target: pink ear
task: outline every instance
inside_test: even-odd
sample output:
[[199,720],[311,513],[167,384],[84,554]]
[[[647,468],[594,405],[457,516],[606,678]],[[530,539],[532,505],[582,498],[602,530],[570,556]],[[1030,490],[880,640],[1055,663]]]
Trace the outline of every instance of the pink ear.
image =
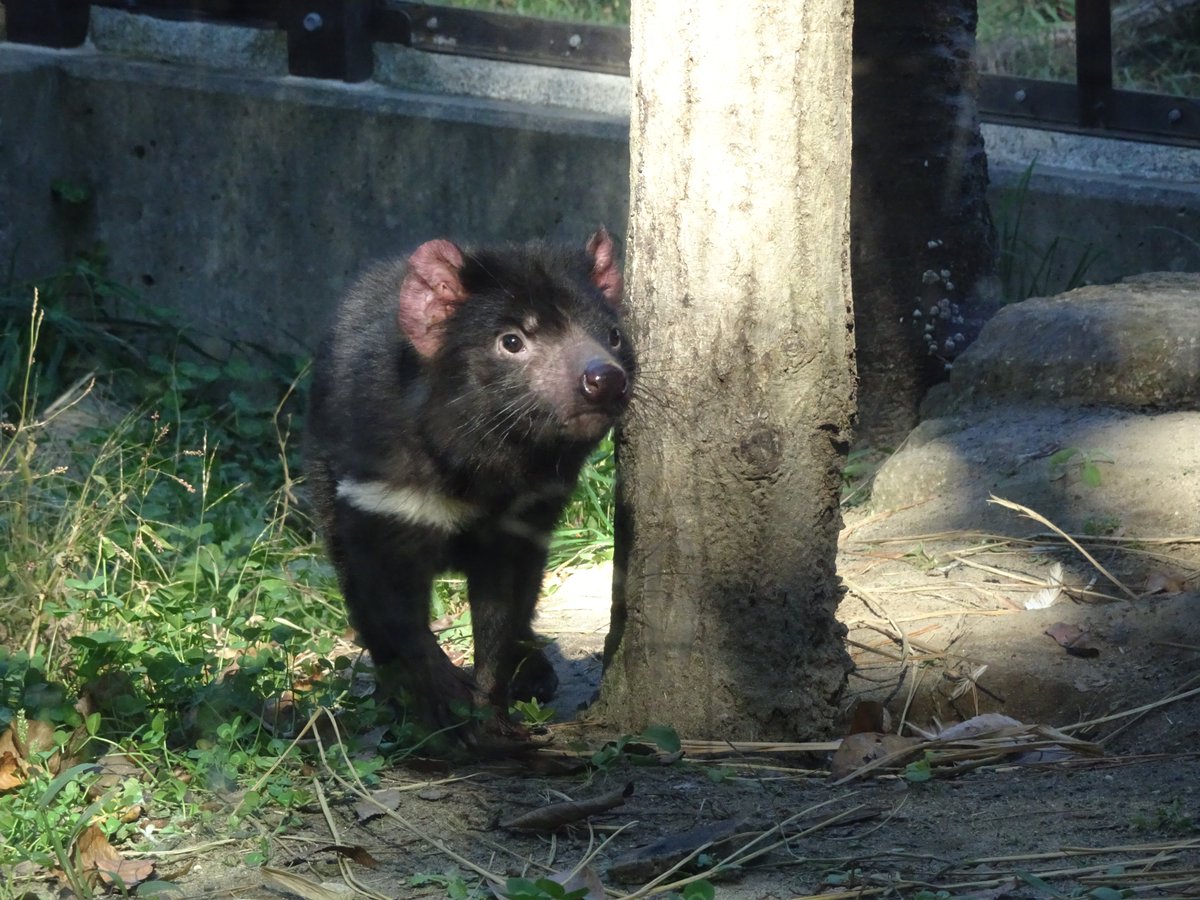
[[599,288],[609,304],[619,311],[622,307],[623,279],[615,260],[613,242],[605,228],[602,227],[590,237],[586,245],[586,251],[593,257],[592,281]]
[[399,291],[398,318],[400,327],[419,354],[427,358],[436,354],[442,345],[444,323],[467,296],[459,275],[463,262],[461,250],[450,241],[438,239],[424,243],[413,252],[408,261],[408,269]]

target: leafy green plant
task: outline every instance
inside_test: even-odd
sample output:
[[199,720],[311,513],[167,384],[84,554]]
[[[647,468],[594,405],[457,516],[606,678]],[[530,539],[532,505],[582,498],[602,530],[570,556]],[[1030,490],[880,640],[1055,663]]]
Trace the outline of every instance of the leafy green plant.
[[584,887],[568,891],[564,886],[550,879],[544,878],[534,880],[523,878],[509,878],[501,895],[509,900],[581,900],[588,895],[588,889]]
[[930,758],[927,753],[922,759],[911,762],[906,765],[902,777],[910,783],[918,783],[928,781],[933,778],[933,773]]
[[612,769],[621,759],[635,765],[660,765],[659,757],[650,745],[667,754],[678,754],[681,748],[681,743],[677,732],[668,725],[650,725],[638,735],[624,735],[593,753],[590,761],[592,766],[602,771]]
[[543,726],[550,722],[555,716],[555,709],[543,707],[535,697],[530,699],[514,701],[511,709],[521,715],[525,722],[533,726]]
[[927,552],[922,544],[902,555],[902,559],[921,571],[928,571],[936,567],[939,563],[938,559]]
[[419,873],[413,875],[409,880],[409,885],[413,887],[422,887],[437,886],[444,889],[449,900],[469,900],[469,898],[487,896],[484,892],[473,888],[465,881],[461,875],[433,874]]
[[1068,447],[1059,450],[1048,458],[1049,471],[1051,480],[1061,479],[1071,470],[1077,468],[1080,481],[1089,487],[1097,487],[1103,482],[1099,463],[1111,464],[1115,461],[1101,450],[1086,450],[1075,447]]
[[565,509],[560,524],[553,534],[549,556],[549,568],[558,569],[574,566],[592,564],[611,558],[613,545],[613,528],[615,473],[615,456],[611,435],[604,438],[593,452]]
[[[39,743],[20,741],[22,770],[4,773],[9,782],[0,798],[0,864],[25,862],[62,871],[81,897],[86,888],[63,862],[78,835],[77,822],[95,822],[115,841],[137,838],[136,827],[116,814],[132,806],[133,792],[145,790],[162,832],[194,816],[224,815],[228,827],[250,816],[281,820],[310,801],[299,758],[288,760],[291,723],[267,715],[287,695],[294,706],[333,702],[349,694],[329,655],[344,613],[329,602],[331,574],[315,555],[312,534],[290,500],[289,428],[280,400],[292,387],[283,373],[236,371],[236,363],[175,365],[152,353],[137,378],[112,382],[85,420],[65,428],[63,415],[98,400],[95,387],[78,381],[48,406],[40,398],[73,377],[67,359],[99,371],[128,362],[124,347],[62,318],[52,321],[36,293],[18,330],[6,322],[0,458],[0,594],[4,626],[0,663],[0,729],[38,728]],[[106,747],[132,761],[142,774],[94,798],[68,758],[88,758]],[[220,795],[255,782],[240,804],[200,814],[194,796]],[[258,400],[212,383],[228,377],[241,386],[256,379],[274,386],[274,396]],[[48,345],[60,370],[47,377],[40,358]],[[317,658],[298,665],[300,651]]]
[[1177,798],[1168,803],[1157,806],[1150,814],[1138,813],[1133,816],[1133,826],[1135,830],[1160,834],[1182,836],[1200,832],[1200,823],[1189,811],[1185,809],[1181,800]]

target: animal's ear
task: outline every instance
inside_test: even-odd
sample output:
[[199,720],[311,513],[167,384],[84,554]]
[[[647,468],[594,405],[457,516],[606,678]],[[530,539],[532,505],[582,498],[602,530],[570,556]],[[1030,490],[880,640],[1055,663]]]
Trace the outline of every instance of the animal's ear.
[[467,297],[460,278],[463,259],[461,250],[450,241],[439,239],[426,242],[417,248],[408,259],[408,268],[399,290],[398,317],[400,328],[420,355],[427,358],[435,355],[442,346],[445,322]]
[[605,228],[602,227],[587,240],[586,250],[593,260],[591,279],[600,290],[610,305],[619,312],[622,308],[623,278],[620,270],[616,262],[613,241]]

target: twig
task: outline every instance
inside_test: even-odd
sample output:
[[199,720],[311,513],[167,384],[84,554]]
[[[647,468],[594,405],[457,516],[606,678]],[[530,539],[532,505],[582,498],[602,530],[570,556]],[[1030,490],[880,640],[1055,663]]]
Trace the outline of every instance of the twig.
[[990,494],[988,502],[1017,512],[1021,515],[1038,522],[1049,528],[1065,540],[1091,563],[1093,567],[1103,575],[1131,600],[1138,600],[1137,595],[1133,592],[1122,582],[1113,575],[1089,553],[1072,537],[1043,516],[1031,509],[1022,505]]

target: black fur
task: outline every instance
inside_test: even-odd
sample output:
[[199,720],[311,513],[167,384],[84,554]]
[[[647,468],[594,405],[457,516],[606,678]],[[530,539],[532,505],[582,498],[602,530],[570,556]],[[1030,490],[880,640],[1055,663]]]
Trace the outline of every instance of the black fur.
[[[309,477],[319,523],[338,574],[352,620],[388,687],[404,687],[432,725],[448,726],[461,720],[462,706],[490,706],[505,723],[509,696],[550,698],[558,682],[552,667],[535,645],[530,623],[542,578],[549,535],[591,449],[623,410],[632,391],[635,363],[630,342],[619,330],[620,276],[593,249],[574,251],[535,244],[463,253],[454,288],[465,294],[436,333],[436,352],[420,352],[421,341],[396,316],[403,287],[413,281],[418,254],[371,268],[348,293],[316,358],[309,414]],[[448,661],[428,628],[430,582],[448,567],[466,572],[474,627],[476,662],[474,683]],[[434,498],[430,520],[368,508],[382,494],[408,511],[421,498]],[[368,500],[347,499],[345,486],[368,485]],[[520,358],[509,350],[521,343]]]

